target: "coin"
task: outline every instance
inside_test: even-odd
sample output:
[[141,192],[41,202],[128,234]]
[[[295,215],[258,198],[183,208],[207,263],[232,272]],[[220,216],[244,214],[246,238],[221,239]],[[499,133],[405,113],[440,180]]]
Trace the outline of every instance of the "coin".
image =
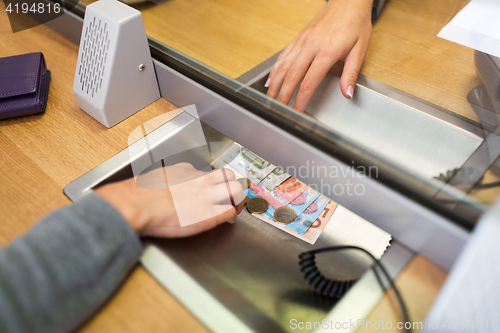
[[251,181],[247,178],[241,178],[237,179],[237,180],[241,185],[243,189],[244,190],[250,188],[251,184]]
[[274,217],[277,223],[287,224],[294,221],[296,217],[294,212],[291,208],[287,207],[281,207],[277,209],[276,209],[274,213]]
[[269,208],[269,204],[265,199],[261,198],[253,198],[247,201],[247,209],[250,213],[254,213],[259,214],[264,213]]

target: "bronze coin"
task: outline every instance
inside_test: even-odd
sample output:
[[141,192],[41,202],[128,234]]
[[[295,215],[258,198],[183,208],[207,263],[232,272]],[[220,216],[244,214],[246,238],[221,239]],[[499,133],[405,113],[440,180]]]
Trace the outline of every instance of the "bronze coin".
[[243,189],[244,190],[250,188],[251,184],[251,181],[247,178],[241,178],[237,179],[237,180],[241,185]]
[[247,201],[247,209],[250,213],[254,213],[259,214],[264,213],[269,208],[269,204],[265,199],[261,198],[253,198]]
[[274,213],[274,217],[277,223],[287,224],[294,221],[296,217],[295,213],[291,208],[287,207],[281,207],[277,209],[276,209]]

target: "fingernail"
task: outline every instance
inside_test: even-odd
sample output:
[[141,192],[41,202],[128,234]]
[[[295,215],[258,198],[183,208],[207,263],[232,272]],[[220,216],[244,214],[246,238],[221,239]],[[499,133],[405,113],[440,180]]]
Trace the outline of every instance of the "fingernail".
[[270,83],[270,79],[269,77],[266,81],[265,85],[263,85],[267,88],[268,88]]
[[347,95],[351,98],[353,97],[353,93],[354,89],[352,85],[350,85],[349,87],[348,85],[347,91]]

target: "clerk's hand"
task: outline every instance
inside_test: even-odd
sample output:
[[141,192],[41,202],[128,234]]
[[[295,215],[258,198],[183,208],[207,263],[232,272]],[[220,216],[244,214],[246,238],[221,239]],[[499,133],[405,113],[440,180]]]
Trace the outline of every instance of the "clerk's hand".
[[209,172],[197,171],[191,164],[182,163],[173,166],[154,170],[138,177],[111,184],[99,188],[94,192],[109,202],[130,224],[140,236],[164,237],[171,238],[191,236],[210,229],[224,222],[234,223],[238,214],[243,209],[245,196],[240,183],[236,181],[234,173],[228,169],[220,169]]
[[348,99],[352,98],[357,77],[368,48],[372,32],[371,16],[373,0],[330,0],[323,10],[307,25],[283,51],[275,64],[266,83],[269,88],[267,95],[273,98],[278,97],[278,101],[287,105],[300,82],[300,87],[293,107],[302,113],[314,92],[332,66],[339,60],[344,60],[345,64],[340,82],[342,94]]

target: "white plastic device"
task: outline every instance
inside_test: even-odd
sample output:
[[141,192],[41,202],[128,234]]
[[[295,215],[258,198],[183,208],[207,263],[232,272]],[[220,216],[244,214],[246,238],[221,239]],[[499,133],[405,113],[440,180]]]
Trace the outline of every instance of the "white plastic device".
[[73,91],[79,107],[108,128],[113,126],[160,98],[160,94],[152,61],[142,17],[140,12],[116,0],[99,0],[87,6],[82,32],[78,58],[73,87]]

